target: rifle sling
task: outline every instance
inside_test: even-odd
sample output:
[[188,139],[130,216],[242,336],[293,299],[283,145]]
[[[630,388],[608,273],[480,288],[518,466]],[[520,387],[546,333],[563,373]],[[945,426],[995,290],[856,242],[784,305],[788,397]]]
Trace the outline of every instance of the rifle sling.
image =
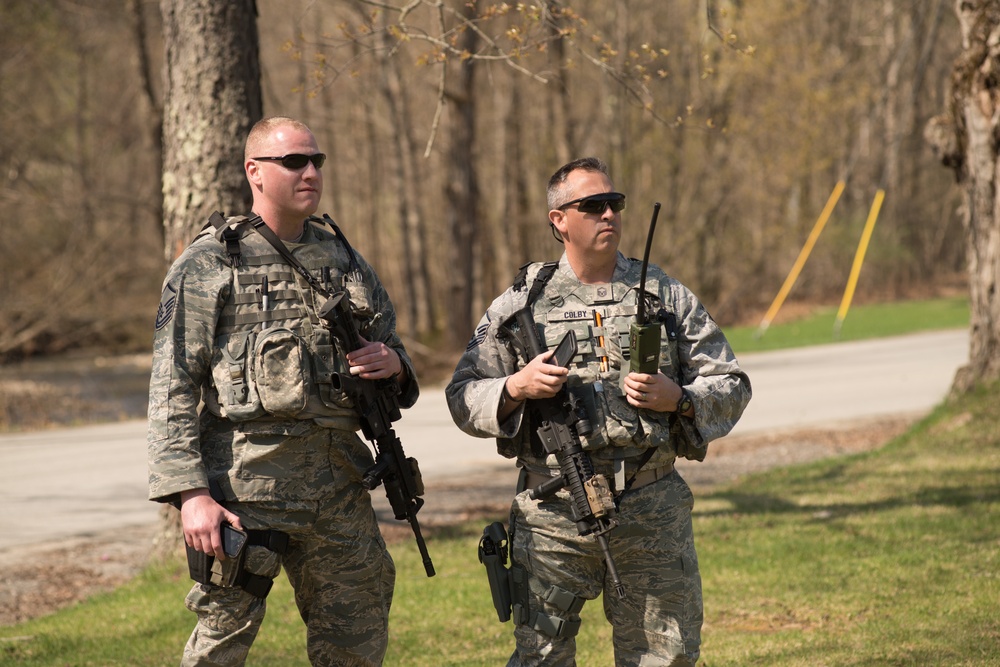
[[[292,266],[307,282],[313,290],[329,300],[332,295],[291,252],[283,242],[258,214],[247,220],[258,234],[270,243],[286,262]],[[349,255],[352,268],[356,269],[360,268],[355,252],[341,230],[328,216],[324,216],[324,222],[330,225],[345,247]]]

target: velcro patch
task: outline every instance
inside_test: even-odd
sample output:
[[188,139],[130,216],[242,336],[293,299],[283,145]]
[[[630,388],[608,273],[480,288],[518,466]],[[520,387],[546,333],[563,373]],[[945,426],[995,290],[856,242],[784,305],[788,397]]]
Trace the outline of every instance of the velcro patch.
[[167,284],[162,294],[155,320],[155,330],[158,331],[171,321],[174,313],[176,302],[176,290],[172,285]]
[[479,326],[474,333],[467,346],[466,351],[472,350],[480,345],[485,340],[489,326],[489,322],[485,322]]

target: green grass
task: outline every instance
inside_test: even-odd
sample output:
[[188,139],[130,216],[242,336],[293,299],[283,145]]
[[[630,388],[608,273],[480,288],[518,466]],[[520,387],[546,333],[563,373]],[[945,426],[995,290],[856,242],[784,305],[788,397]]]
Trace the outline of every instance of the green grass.
[[[695,500],[695,529],[704,582],[705,620],[701,667],[847,667],[933,665],[1000,667],[1000,573],[1000,406],[1000,384],[939,408],[909,432],[876,451],[758,474]],[[474,555],[485,519],[443,531],[425,531],[438,576],[427,579],[412,539],[391,546],[398,570],[386,667],[482,666],[504,664],[513,646],[510,625],[496,622],[483,569]],[[182,564],[153,568],[120,589],[42,618],[0,630],[0,665],[96,667],[175,664],[195,619],[182,605],[190,584]],[[269,611],[248,665],[306,666],[304,631],[285,579],[280,577],[268,601]],[[872,333],[886,320],[928,323],[927,329],[957,327],[968,309],[962,301],[941,300],[937,314],[927,316],[899,307],[874,306],[869,318],[852,310],[858,326],[869,320]],[[597,600],[583,608],[584,626],[578,641],[579,665],[613,665],[609,629]],[[764,340],[785,326],[775,324]]]
[[855,306],[850,309],[842,324],[839,335],[835,335],[834,328],[838,308],[831,307],[818,309],[807,317],[790,321],[782,321],[779,315],[762,336],[758,336],[758,326],[726,327],[725,332],[730,343],[738,355],[744,353],[890,336],[926,331],[969,327],[969,303],[967,297],[951,297],[926,300]]
[[[706,620],[701,667],[837,667],[935,665],[1000,666],[1000,574],[1000,405],[997,385],[966,398],[958,405],[943,406],[908,433],[873,452],[771,471],[697,498],[695,526],[704,582]],[[484,573],[474,554],[484,520],[430,534],[427,541],[439,573],[435,578],[425,578],[418,553],[410,540],[392,546],[399,572],[386,665],[414,667],[502,665],[512,648],[511,625],[496,622]],[[189,584],[182,567],[154,568],[118,590],[44,618],[0,630],[0,665],[174,665],[194,619],[181,603]],[[269,613],[249,665],[305,666],[304,635],[287,583],[282,577],[269,599]],[[611,665],[610,632],[598,601],[584,607],[584,628],[578,640],[580,665]]]

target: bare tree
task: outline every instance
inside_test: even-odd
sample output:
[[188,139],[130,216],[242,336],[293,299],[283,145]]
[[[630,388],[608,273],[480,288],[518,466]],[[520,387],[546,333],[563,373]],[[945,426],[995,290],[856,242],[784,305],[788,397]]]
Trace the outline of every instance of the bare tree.
[[244,140],[252,124],[262,117],[262,104],[255,0],[216,2],[212,0],[161,0],[166,52],[163,131],[164,141],[163,174],[165,253],[168,258],[177,257],[215,209],[232,214],[247,211],[250,205],[250,193],[242,169]]
[[969,364],[961,369],[956,376],[953,389],[960,392],[1000,379],[1000,207],[996,196],[1000,186],[1000,72],[1000,0],[982,0],[975,2],[956,0],[955,9],[960,24],[963,50],[952,71],[950,104],[947,110],[928,124],[925,134],[944,164],[953,169],[964,191],[964,217],[971,303],[970,354]]
[[[144,107],[141,115],[146,119],[149,141],[156,165],[161,168],[163,159],[163,110],[162,101],[155,92],[153,81],[153,68],[151,62],[149,41],[144,3],[139,0],[126,0],[126,9],[135,42],[137,69]],[[159,190],[160,194],[152,205],[152,215],[158,221],[163,221],[162,176],[162,168],[157,170],[157,174],[160,178]],[[165,242],[164,230],[162,226],[158,226],[161,236],[161,241]]]
[[[169,260],[179,255],[214,210],[234,213],[248,211],[250,204],[249,190],[242,167],[245,138],[251,127],[262,115],[256,8],[254,0],[215,1],[211,0],[161,0],[166,54],[163,114],[163,186],[165,255]],[[161,523],[155,550],[161,555],[176,553],[182,542],[179,511],[166,504],[161,512]]]
[[[888,191],[858,294],[859,302],[918,294],[964,282],[965,237],[957,210],[959,190],[913,131],[945,105],[941,84],[959,50],[952,0],[817,0],[808,3],[677,0],[480,2],[474,14],[463,0],[291,0],[261,5],[261,74],[267,112],[308,116],[328,155],[324,209],[335,215],[360,249],[377,264],[399,305],[400,328],[417,341],[442,346],[440,326],[470,327],[458,317],[452,284],[472,282],[462,295],[476,314],[526,260],[550,259],[560,250],[544,225],[544,181],[554,167],[574,157],[597,153],[612,162],[617,184],[630,195],[622,251],[640,252],[651,203],[663,201],[653,258],[700,293],[724,322],[751,318],[769,302],[837,180],[849,184],[792,297],[811,303],[836,303],[876,186]],[[253,3],[165,3],[165,27],[149,0],[20,0],[0,4],[0,119],[19,130],[0,135],[0,202],[11,221],[0,242],[0,357],[10,359],[108,340],[145,350],[164,258],[172,259],[214,208],[233,213],[243,208],[240,145],[247,123],[230,116],[248,94],[223,80],[254,80],[246,60],[257,40],[232,12],[253,13]],[[459,168],[475,176],[478,198],[474,214],[447,212],[465,203],[450,196]],[[473,277],[460,277],[451,224],[464,226]],[[163,37],[174,61],[167,81],[151,73],[160,70]],[[180,22],[204,22],[200,42],[180,33]],[[161,131],[158,125],[166,85],[175,95]],[[458,121],[465,121],[475,143],[459,146]],[[463,115],[464,94],[473,102],[475,119]],[[460,73],[471,68],[475,76],[464,92]],[[158,141],[174,143],[161,165]]]
[[[455,117],[449,147],[447,194],[447,212],[448,224],[453,241],[451,263],[454,273],[450,288],[453,295],[454,312],[453,325],[448,328],[452,345],[459,347],[467,341],[471,334],[475,317],[473,310],[476,256],[479,221],[477,206],[479,199],[479,182],[475,159],[476,145],[477,97],[475,93],[476,63],[469,58],[455,62],[456,82],[448,91],[448,98]],[[467,29],[462,32],[461,45],[464,52],[475,52],[478,39],[476,31]],[[467,6],[469,12],[474,15],[477,2],[473,0]]]

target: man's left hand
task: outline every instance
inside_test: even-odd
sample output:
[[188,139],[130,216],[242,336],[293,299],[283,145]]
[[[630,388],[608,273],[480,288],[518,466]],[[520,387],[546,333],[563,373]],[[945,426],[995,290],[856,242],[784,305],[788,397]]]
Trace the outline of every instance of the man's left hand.
[[676,410],[681,397],[681,387],[661,372],[655,374],[629,373],[624,382],[625,393],[628,403],[634,407],[663,412],[671,412]]
[[[372,343],[359,337],[363,346],[351,352],[346,355],[350,368],[350,373],[369,380],[380,379],[394,377],[402,371],[403,367],[399,356],[395,350],[381,342]],[[404,381],[401,376],[400,382]]]

